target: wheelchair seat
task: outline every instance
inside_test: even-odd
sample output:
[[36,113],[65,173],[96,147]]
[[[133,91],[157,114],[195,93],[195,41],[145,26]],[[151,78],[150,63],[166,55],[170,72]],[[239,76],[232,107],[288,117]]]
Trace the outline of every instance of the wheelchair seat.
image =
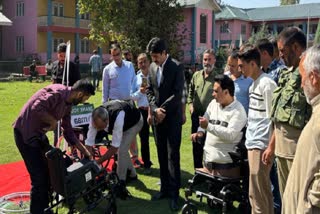
[[[201,201],[205,197],[210,208],[216,208],[221,205],[223,214],[228,213],[228,209],[232,207],[234,201],[239,201],[239,208],[244,213],[250,213],[250,207],[248,197],[248,186],[249,176],[248,169],[247,152],[243,142],[240,142],[235,148],[233,152],[228,152],[233,162],[228,164],[206,163],[204,164],[207,168],[196,169],[193,178],[188,180],[188,184],[185,192],[186,202],[182,210],[182,213],[196,213],[197,209],[195,205],[192,204],[189,198],[194,193]],[[238,169],[239,171],[238,175],[233,177],[213,174],[214,171],[209,170],[220,168],[223,172],[223,169]]]

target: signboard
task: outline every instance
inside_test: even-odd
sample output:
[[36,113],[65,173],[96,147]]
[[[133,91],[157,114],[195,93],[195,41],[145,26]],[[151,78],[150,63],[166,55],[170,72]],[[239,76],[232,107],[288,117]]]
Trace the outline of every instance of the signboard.
[[72,107],[71,116],[71,121],[72,127],[76,127],[82,125],[87,125],[90,123],[91,119],[91,115],[94,108],[93,104],[86,104],[82,105],[74,106]]

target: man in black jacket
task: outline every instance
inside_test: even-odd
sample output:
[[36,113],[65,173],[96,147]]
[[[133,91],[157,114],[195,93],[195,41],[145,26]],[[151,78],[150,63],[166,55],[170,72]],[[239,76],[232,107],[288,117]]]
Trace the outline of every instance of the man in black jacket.
[[173,59],[168,55],[166,45],[164,40],[157,38],[152,38],[147,47],[147,50],[150,54],[153,62],[150,66],[149,79],[149,86],[147,89],[147,95],[150,107],[149,109],[148,122],[153,121],[159,162],[160,166],[160,170],[161,188],[159,193],[153,196],[152,200],[157,200],[168,197],[170,198],[170,208],[174,211],[178,210],[177,200],[179,196],[180,180],[181,175],[180,168],[180,148],[181,140],[182,118],[182,95],[184,80],[183,66],[177,61]]
[[65,63],[66,51],[67,47],[66,43],[60,43],[57,48],[57,55],[58,59],[54,63],[53,61],[52,75],[52,79],[53,83],[63,84],[69,86],[73,86],[73,84],[81,78],[80,74],[79,69],[77,69],[75,64],[71,61],[69,61],[69,77],[67,77],[67,71],[65,71],[64,80],[62,83],[63,79],[63,75]]

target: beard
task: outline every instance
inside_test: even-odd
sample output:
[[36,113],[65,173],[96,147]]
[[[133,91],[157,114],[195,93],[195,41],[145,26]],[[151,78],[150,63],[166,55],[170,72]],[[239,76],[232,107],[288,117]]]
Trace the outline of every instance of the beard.
[[73,105],[77,105],[81,103],[82,103],[82,97],[80,98],[75,98],[72,102]]
[[314,91],[311,85],[311,83],[309,79],[307,78],[303,87],[304,95],[305,93],[307,103],[310,104],[311,104],[311,101],[314,97]]
[[204,71],[208,74],[211,73],[212,69],[213,71],[214,65],[210,65],[210,64],[205,65],[203,64]]

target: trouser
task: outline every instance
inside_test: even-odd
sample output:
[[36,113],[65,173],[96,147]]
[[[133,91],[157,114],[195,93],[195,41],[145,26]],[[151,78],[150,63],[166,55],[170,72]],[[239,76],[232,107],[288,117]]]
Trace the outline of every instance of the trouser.
[[149,141],[149,125],[147,121],[148,114],[148,110],[146,109],[139,108],[140,112],[143,117],[144,122],[141,130],[139,133],[141,144],[141,154],[144,165],[144,168],[150,168],[151,166],[150,156]]
[[277,160],[277,168],[279,183],[279,188],[281,196],[282,198],[283,196],[283,195],[287,181],[289,173],[293,163],[293,159],[289,159],[280,157],[278,156],[276,160]]
[[248,150],[249,174],[249,198],[252,209],[252,214],[273,214],[274,212],[273,203],[273,199],[271,190],[270,175],[271,165],[266,165],[262,163],[262,158],[263,150],[256,149]]
[[97,89],[99,80],[98,76],[99,72],[92,72],[92,83],[95,89],[96,87]]
[[180,166],[180,153],[181,135],[182,125],[180,121],[178,122],[170,120],[172,121],[164,121],[160,124],[155,126],[156,136],[157,149],[158,157],[160,168],[161,192],[170,194],[171,197],[177,199],[179,195],[180,181],[181,177]]
[[126,179],[127,170],[131,170],[131,175],[136,175],[136,172],[131,161],[128,150],[132,141],[141,129],[143,125],[143,118],[144,117],[140,116],[140,120],[132,127],[124,132],[122,138],[120,146],[118,152],[118,160],[117,173],[119,177],[120,180],[125,181]]
[[272,190],[274,206],[275,210],[277,214],[279,213],[280,214],[281,212],[281,207],[282,203],[281,202],[281,197],[279,189],[279,185],[277,169],[277,164],[275,160],[271,168],[270,175],[270,179],[272,186]]
[[[31,183],[31,197],[30,212],[33,214],[40,214],[44,213],[44,209],[48,208],[49,200],[49,177],[48,170],[47,161],[44,155],[44,151],[40,147],[41,142],[32,142],[30,143],[35,143],[40,146],[34,147],[29,145],[24,142],[23,137],[19,130],[14,129],[14,135],[15,141],[21,155],[25,163],[27,169],[30,175]],[[35,139],[37,141],[40,139]]]
[[129,148],[130,156],[133,161],[138,160],[139,153],[138,150],[138,146],[136,136],[135,136],[132,141]]
[[[193,156],[194,168],[203,168],[203,163],[202,165],[203,157],[203,150],[205,138],[202,138],[204,139],[200,142],[192,142],[193,150]],[[192,133],[196,133],[198,129],[199,125],[199,116],[204,116],[199,114],[193,113],[191,115],[192,124],[191,131]]]

